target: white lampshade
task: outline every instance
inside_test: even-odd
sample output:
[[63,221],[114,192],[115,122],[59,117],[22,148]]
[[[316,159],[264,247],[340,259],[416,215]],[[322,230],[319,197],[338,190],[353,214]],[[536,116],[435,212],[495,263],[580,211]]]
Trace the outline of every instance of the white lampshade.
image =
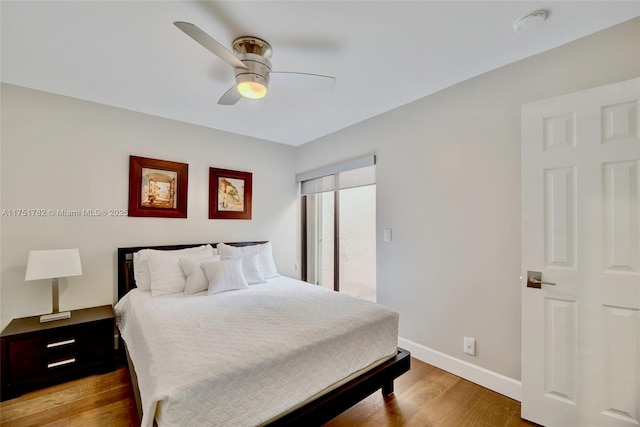
[[58,278],[82,275],[81,263],[78,248],[74,249],[40,250],[30,251],[27,264],[25,279],[26,281],[42,279]]
[[52,313],[40,317],[40,323],[59,320],[70,318],[71,314],[69,311],[63,312],[59,312],[59,295],[58,278],[82,275],[81,263],[78,249],[59,249],[57,250],[44,250],[30,251],[28,259],[25,277],[25,281],[44,279],[52,279]]

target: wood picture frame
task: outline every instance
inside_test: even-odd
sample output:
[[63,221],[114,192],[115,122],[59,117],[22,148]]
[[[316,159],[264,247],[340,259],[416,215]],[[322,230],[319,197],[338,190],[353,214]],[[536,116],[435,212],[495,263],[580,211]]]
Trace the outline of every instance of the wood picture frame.
[[176,218],[187,218],[188,164],[135,156],[130,156],[129,179],[129,200],[128,217],[153,217]]
[[209,173],[209,219],[237,219],[250,220],[252,217],[252,173],[239,171],[215,168],[210,168]]

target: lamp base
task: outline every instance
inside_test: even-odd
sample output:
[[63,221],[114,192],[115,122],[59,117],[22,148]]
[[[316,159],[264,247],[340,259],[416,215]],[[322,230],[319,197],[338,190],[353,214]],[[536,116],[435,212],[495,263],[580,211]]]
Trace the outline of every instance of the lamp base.
[[65,319],[71,318],[71,314],[69,310],[65,312],[58,312],[41,316],[40,319],[40,323],[44,323],[47,322],[60,320]]

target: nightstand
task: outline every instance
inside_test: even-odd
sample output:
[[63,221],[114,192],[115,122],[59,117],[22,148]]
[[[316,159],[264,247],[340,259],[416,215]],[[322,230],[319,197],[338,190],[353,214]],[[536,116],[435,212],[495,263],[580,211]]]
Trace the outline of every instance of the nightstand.
[[115,351],[114,346],[115,316],[111,304],[87,309],[73,310],[69,319],[40,323],[40,316],[36,316],[12,320],[0,335],[1,355],[1,382],[0,399],[4,401],[17,396],[23,392],[97,372],[107,372],[115,367]]

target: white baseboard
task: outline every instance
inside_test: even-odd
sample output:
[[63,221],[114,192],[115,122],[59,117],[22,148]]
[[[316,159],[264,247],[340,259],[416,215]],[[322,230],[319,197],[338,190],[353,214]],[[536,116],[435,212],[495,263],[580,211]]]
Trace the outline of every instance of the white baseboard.
[[409,340],[398,337],[398,346],[411,352],[411,356],[424,362],[439,368],[508,397],[521,402],[522,390],[522,382],[503,375],[456,358],[414,342]]

